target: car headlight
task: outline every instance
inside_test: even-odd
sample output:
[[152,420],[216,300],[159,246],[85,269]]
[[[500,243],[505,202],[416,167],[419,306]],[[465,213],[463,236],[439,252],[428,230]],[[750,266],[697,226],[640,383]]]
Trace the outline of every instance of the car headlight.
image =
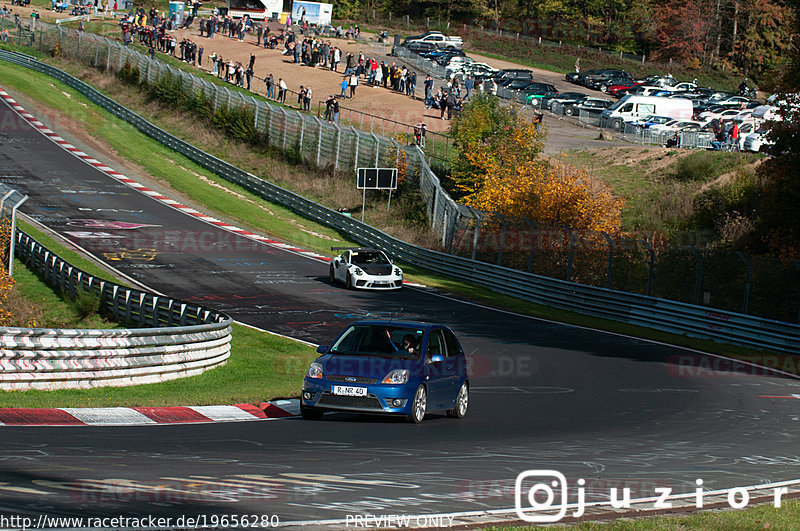
[[395,267],[394,270],[394,275],[397,276],[402,276],[402,270],[399,268]]
[[319,363],[315,362],[310,365],[307,374],[307,378],[317,379],[321,379],[323,376],[323,366]]
[[356,268],[355,267],[354,272],[357,276],[361,276],[363,273],[362,269],[358,268]]
[[404,384],[408,382],[409,375],[409,371],[406,369],[396,369],[388,373],[381,383],[386,384]]

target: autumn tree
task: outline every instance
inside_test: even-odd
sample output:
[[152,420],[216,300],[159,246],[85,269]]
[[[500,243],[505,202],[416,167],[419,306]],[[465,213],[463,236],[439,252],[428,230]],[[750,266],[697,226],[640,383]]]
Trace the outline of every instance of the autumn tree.
[[464,110],[451,127],[451,133],[456,140],[461,156],[454,169],[454,177],[460,190],[465,194],[462,199],[466,204],[482,210],[497,212],[505,216],[528,218],[542,223],[579,229],[617,231],[621,224],[622,199],[616,197],[602,184],[593,180],[586,172],[561,163],[551,162],[541,156],[544,134],[517,109],[500,107],[495,96],[479,95]]
[[[3,266],[0,265],[0,326],[10,326],[10,322],[14,315],[7,309],[7,298],[13,286],[13,280],[7,273]],[[0,259],[4,265],[8,263],[8,255],[10,251],[10,235],[11,237],[10,225],[7,219],[0,221]]]

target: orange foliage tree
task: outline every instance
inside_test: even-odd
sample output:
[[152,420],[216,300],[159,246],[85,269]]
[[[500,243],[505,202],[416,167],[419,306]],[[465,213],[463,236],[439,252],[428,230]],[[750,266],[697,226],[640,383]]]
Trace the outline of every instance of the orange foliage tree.
[[[514,109],[495,109],[491,111],[502,115],[498,132],[489,132],[490,113],[481,111],[467,116],[467,120],[479,124],[481,131],[467,135],[464,129],[473,124],[459,123],[461,159],[454,167],[454,179],[459,189],[466,194],[461,199],[469,205],[482,210],[499,212],[503,216],[522,217],[556,226],[565,225],[571,228],[612,232],[619,230],[621,223],[621,210],[625,200],[614,196],[606,186],[593,180],[585,170],[546,160],[540,156],[544,136],[537,127]],[[492,106],[483,100],[492,96],[482,96],[478,106]]]
[[[13,279],[8,275],[6,270],[0,264],[0,326],[9,326],[14,315],[6,308],[7,298],[13,286]],[[4,264],[8,263],[8,255],[10,248],[10,225],[7,220],[3,220],[0,224],[0,259]]]

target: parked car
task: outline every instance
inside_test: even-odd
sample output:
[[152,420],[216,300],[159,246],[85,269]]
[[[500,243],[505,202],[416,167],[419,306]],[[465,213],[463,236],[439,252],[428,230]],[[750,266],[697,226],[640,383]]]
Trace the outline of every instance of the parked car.
[[598,90],[605,93],[609,91],[609,87],[613,85],[619,85],[625,83],[633,82],[633,78],[628,76],[613,76],[611,77],[593,77],[587,78],[586,84],[587,88]]
[[526,69],[505,69],[499,71],[493,78],[498,85],[500,85],[504,82],[516,80],[526,80],[533,81],[533,71]]
[[300,408],[302,418],[309,420],[317,420],[330,411],[403,416],[413,423],[420,423],[429,411],[444,410],[449,417],[462,418],[466,415],[469,403],[469,383],[465,353],[451,328],[436,324],[389,320],[365,320],[355,322],[343,330],[330,345],[324,345],[316,348],[320,356],[309,366],[302,385]]
[[685,99],[643,96],[628,94],[601,114],[601,125],[617,130],[621,130],[625,122],[635,120],[650,115],[666,116],[677,119],[691,119],[693,115],[693,106],[690,100]]
[[630,79],[625,78],[623,81],[618,84],[610,84],[607,91],[608,93],[617,97],[621,97],[628,93],[636,87],[641,85],[641,83]]
[[406,46],[408,50],[412,52],[417,54],[432,51],[438,48],[437,44],[422,42],[412,42]]
[[667,116],[649,115],[641,119],[634,120],[627,122],[627,125],[641,130],[648,129],[652,126],[664,124],[673,120],[673,118]]
[[582,85],[586,77],[586,76],[598,73],[600,70],[593,69],[589,70],[580,73],[572,72],[566,74],[565,79],[570,82],[576,84]]
[[590,88],[600,81],[615,78],[624,78],[633,79],[630,73],[624,70],[610,69],[603,69],[592,74],[586,75],[583,79],[583,85]]
[[382,251],[374,248],[348,248],[336,247],[331,250],[342,250],[342,254],[332,260],[329,267],[329,278],[332,283],[341,282],[349,289],[387,290],[401,288],[403,284],[403,272],[398,266],[394,265],[387,255]]
[[604,110],[609,108],[613,104],[612,100],[592,97],[586,97],[579,100],[565,103],[563,107],[563,113],[568,116],[582,113],[580,112],[591,114],[599,114]]
[[702,124],[699,122],[691,120],[676,120],[670,120],[662,124],[655,124],[651,125],[650,130],[653,132],[666,132],[689,131],[695,131],[699,130]]
[[556,112],[558,107],[562,107],[568,103],[572,102],[588,97],[588,95],[584,93],[580,92],[565,92],[559,94],[548,101],[548,109],[552,110]]
[[553,85],[544,83],[533,83],[518,91],[519,98],[523,100],[525,104],[536,104],[536,106],[540,106],[538,101],[547,98],[558,96],[558,91]]
[[497,74],[499,70],[485,63],[472,62],[467,65],[465,65],[462,71],[466,75],[470,75],[476,79],[485,79],[490,78]]
[[463,39],[459,36],[448,36],[438,32],[428,32],[417,38],[407,39],[405,42],[406,45],[419,42],[435,44],[440,47],[446,46],[450,46],[458,48],[463,48]]

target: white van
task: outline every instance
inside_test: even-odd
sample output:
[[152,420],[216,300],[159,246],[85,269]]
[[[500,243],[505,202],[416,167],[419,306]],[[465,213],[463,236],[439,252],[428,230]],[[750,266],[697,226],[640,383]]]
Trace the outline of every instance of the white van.
[[682,98],[673,98],[650,96],[627,95],[601,114],[601,126],[619,130],[623,128],[625,122],[651,115],[667,116],[675,119],[688,120],[692,118],[693,112],[693,105],[690,100]]

